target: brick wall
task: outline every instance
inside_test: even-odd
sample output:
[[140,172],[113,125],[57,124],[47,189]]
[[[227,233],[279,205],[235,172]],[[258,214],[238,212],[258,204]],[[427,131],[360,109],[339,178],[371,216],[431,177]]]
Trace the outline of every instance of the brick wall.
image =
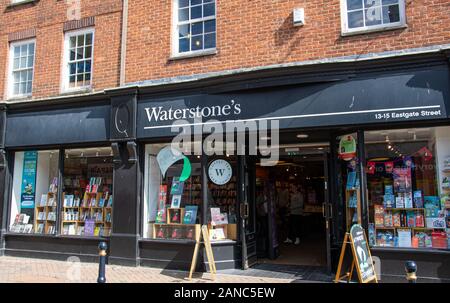
[[[68,19],[67,15],[68,5],[66,1],[60,0],[42,0],[14,7],[8,7],[10,0],[0,0],[0,100],[6,98],[6,81],[8,62],[7,58],[9,46],[7,35],[25,30],[36,28],[36,44],[35,67],[33,87],[33,99],[59,95],[61,84],[62,51],[64,38],[63,25]],[[93,90],[96,91],[111,87],[115,87],[119,84],[121,21],[122,0],[92,0],[88,1],[82,0],[81,5],[81,18],[95,16],[95,35],[93,75]]]
[[[170,32],[171,28],[171,0],[136,0],[130,2],[129,15],[129,29],[127,49],[127,64],[126,81],[130,82],[223,70],[290,62],[411,48],[439,44],[450,43],[450,0],[424,0],[420,1],[406,0],[407,28],[368,34],[345,37],[341,37],[340,0],[217,0],[217,55],[179,60],[169,60],[171,52]],[[303,27],[292,27],[292,11],[294,7],[304,7],[306,23]]]

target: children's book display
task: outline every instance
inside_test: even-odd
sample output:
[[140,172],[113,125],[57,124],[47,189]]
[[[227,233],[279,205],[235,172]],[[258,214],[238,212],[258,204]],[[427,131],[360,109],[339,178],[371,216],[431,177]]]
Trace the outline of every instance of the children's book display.
[[201,227],[197,223],[198,205],[185,205],[182,207],[185,197],[187,200],[186,192],[195,188],[191,182],[180,181],[176,176],[171,179],[170,190],[170,195],[168,190],[169,186],[165,184],[160,186],[156,214],[155,222],[151,224],[153,236],[154,239],[187,239],[194,240],[196,231]]
[[91,177],[88,184],[82,180],[76,183],[84,186],[85,191],[81,198],[80,190],[74,194],[67,194],[63,193],[63,207],[62,214],[61,231],[63,235],[94,236],[101,236],[106,237],[110,236],[112,225],[112,209],[113,197],[109,186],[104,184],[104,177]]
[[[426,196],[420,188],[413,190],[412,186],[411,167],[392,168],[392,178],[385,178],[381,180],[384,185],[384,193],[382,193],[382,203],[378,203],[378,197],[371,196],[371,200],[373,211],[373,223],[371,223],[369,233],[369,241],[371,245],[391,247],[420,248],[450,248],[447,243],[449,242],[446,231],[446,211],[445,204],[446,198],[437,196]],[[380,182],[377,179],[369,185]],[[450,166],[448,170],[450,173]]]
[[54,234],[56,231],[56,224],[57,202],[58,199],[57,194],[58,188],[57,184],[57,179],[55,176],[50,183],[47,193],[41,195],[39,202],[36,202],[34,217],[34,228],[31,229],[35,232],[33,233],[44,234]]

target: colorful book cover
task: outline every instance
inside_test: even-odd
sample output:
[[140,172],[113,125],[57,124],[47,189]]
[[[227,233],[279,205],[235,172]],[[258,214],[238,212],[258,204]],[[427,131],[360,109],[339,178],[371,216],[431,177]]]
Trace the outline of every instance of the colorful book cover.
[[173,195],[172,198],[171,208],[180,208],[181,202],[181,197],[183,196],[179,195]]
[[161,185],[160,188],[159,195],[159,199],[158,210],[161,209],[165,208],[167,201],[167,185]]
[[356,180],[356,173],[355,171],[352,171],[348,172],[346,188],[348,190],[355,188]]
[[399,196],[395,198],[396,204],[396,208],[405,208],[404,198],[403,196]]
[[417,208],[423,208],[424,203],[423,198],[422,192],[421,190],[417,190],[413,192],[414,207]]
[[375,216],[375,223],[376,227],[384,227],[384,207],[380,205],[376,205],[374,206]]
[[388,211],[386,213],[385,211],[384,218],[384,226],[387,227],[393,227],[393,219],[392,212]]
[[189,205],[185,207],[185,212],[183,220],[184,225],[185,224],[195,224],[196,222],[198,206],[194,205]]
[[394,208],[395,206],[395,196],[391,194],[385,194],[383,198],[383,203],[385,208]]
[[393,212],[393,226],[396,227],[401,227],[401,219],[400,212],[396,211],[397,212]]
[[183,193],[184,186],[184,182],[179,181],[179,179],[178,177],[174,177],[172,183],[171,190],[171,194],[174,195],[182,195]]
[[394,195],[393,186],[391,185],[385,185],[385,195]]
[[415,223],[416,219],[415,212],[413,211],[407,211],[407,227],[415,227]]
[[413,199],[412,192],[406,192],[404,198],[405,208],[413,208]]
[[155,221],[157,223],[166,223],[166,209],[164,208],[162,209],[161,209],[157,211],[157,215]]
[[170,218],[170,222],[173,223],[181,223],[181,220],[180,209],[175,209],[171,210],[170,214],[171,214]]

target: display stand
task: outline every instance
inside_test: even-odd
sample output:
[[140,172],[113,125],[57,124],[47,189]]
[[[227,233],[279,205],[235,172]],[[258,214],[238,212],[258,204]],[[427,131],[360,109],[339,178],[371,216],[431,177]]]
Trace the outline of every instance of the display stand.
[[190,270],[188,279],[191,280],[197,264],[198,254],[200,247],[201,241],[202,237],[205,248],[206,253],[211,274],[212,274],[212,279],[215,280],[216,268],[210,240],[209,235],[208,228],[206,225],[202,225],[201,230],[196,229],[196,236],[195,234],[196,243]]
[[[354,225],[351,229],[351,231],[346,233],[344,239],[342,247],[338,265],[334,282],[339,283],[345,282],[350,283],[352,279],[353,271],[356,269],[358,276],[359,283],[378,283],[373,261],[364,231],[360,225]],[[352,253],[352,259],[350,269],[343,275],[341,275],[343,264],[347,249],[347,245],[350,245]]]

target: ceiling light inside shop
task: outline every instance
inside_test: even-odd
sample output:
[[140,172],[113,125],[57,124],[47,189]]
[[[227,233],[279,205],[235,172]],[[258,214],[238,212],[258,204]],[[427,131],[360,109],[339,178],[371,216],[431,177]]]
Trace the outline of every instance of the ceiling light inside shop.
[[302,139],[307,138],[310,136],[307,134],[299,134],[298,133],[297,138]]

